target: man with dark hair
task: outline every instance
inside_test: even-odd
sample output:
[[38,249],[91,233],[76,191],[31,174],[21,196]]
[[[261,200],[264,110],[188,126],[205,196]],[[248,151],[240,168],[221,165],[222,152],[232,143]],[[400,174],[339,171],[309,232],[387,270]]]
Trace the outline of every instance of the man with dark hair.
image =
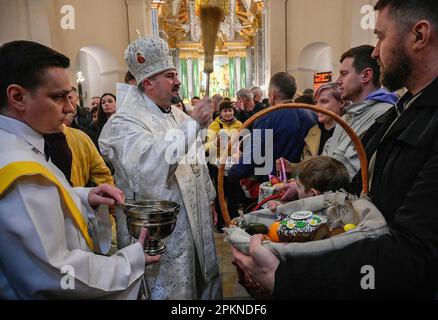
[[315,92],[314,91],[313,89],[309,88],[307,90],[306,88],[303,92],[303,95],[311,95],[313,96]]
[[358,298],[397,298],[436,299],[438,254],[438,217],[436,213],[438,206],[438,67],[437,59],[438,45],[438,2],[434,0],[405,1],[401,0],[380,0],[375,7],[379,12],[375,31],[379,39],[373,54],[381,67],[383,84],[392,90],[407,88],[408,92],[397,102],[396,106],[379,119],[370,131],[376,127],[372,136],[368,139],[365,147],[370,160],[371,187],[370,196],[387,221],[391,234],[360,241],[343,249],[317,256],[306,256],[281,262],[262,246],[259,237],[252,239],[251,250],[253,258],[234,252],[238,265],[273,292],[274,298],[280,299],[309,298],[351,299]]
[[[117,252],[115,256],[109,257],[93,253],[106,254],[111,238],[99,239],[98,235],[110,234],[110,230],[97,225],[94,209],[100,204],[109,205],[125,200],[120,190],[106,184],[93,188],[72,188],[61,171],[46,156],[43,134],[58,133],[65,118],[74,109],[68,98],[71,87],[66,70],[69,66],[69,59],[63,55],[38,43],[26,41],[14,41],[0,46],[0,247],[0,266],[0,299],[52,299],[137,298],[139,288],[145,265],[158,260],[143,254],[144,233],[141,241]],[[109,222],[107,215],[101,214],[100,221]],[[70,279],[64,284],[66,271]]]
[[91,98],[90,103],[86,108],[87,108],[87,110],[93,114],[93,112],[94,108],[98,108],[100,103],[100,97],[95,96]]
[[74,87],[72,87],[68,97],[74,109],[73,114],[68,116],[68,121],[66,121],[67,126],[83,131],[84,133],[88,135],[95,145],[98,149],[98,133],[94,130],[93,121],[93,116],[91,112],[86,108],[82,107],[78,104],[79,100],[77,89]]
[[[381,87],[380,78],[380,69],[376,60],[372,58],[372,52],[374,51],[374,47],[370,45],[360,45],[362,46],[355,47],[343,53],[340,60],[341,65],[340,72],[340,76],[337,81],[339,85],[348,85],[349,80],[345,77],[351,74],[357,76],[364,72],[364,77],[362,82],[365,82],[365,86],[369,83],[373,85],[372,89],[377,89]],[[360,87],[358,86],[357,81],[352,84],[357,86],[350,91],[348,91],[343,86],[344,92],[343,99],[348,99],[354,102],[362,92],[366,90],[366,86]],[[351,73],[351,67],[354,68],[355,73]]]
[[294,102],[297,103],[302,103],[306,104],[315,105],[315,100],[313,95],[305,94],[303,94],[294,99]]
[[193,111],[201,99],[197,96],[195,96],[191,98],[191,102],[190,105],[187,105],[187,109],[189,113]]
[[289,103],[293,102],[294,97],[297,91],[297,86],[295,78],[286,72],[280,72],[273,75],[270,81],[268,90],[268,94],[269,102],[271,106],[280,101],[283,103]]
[[[253,131],[251,134],[251,144],[247,144],[241,157],[238,164],[234,165],[228,172],[229,179],[237,181],[243,178],[247,178],[255,174],[255,168],[258,166],[262,167],[265,164],[259,165],[254,163],[246,164],[242,161],[246,160],[245,153],[250,153],[252,162],[254,159],[254,152],[255,148],[259,148],[266,158],[272,158],[272,172],[275,172],[275,160],[282,157],[291,162],[298,162],[304,147],[304,140],[307,135],[310,128],[316,124],[316,117],[309,111],[302,109],[286,109],[270,113],[259,119],[254,123],[253,130],[260,130],[261,134],[261,141],[253,141],[255,136]],[[292,102],[296,92],[296,82],[294,77],[285,72],[281,72],[274,75],[270,80],[268,96],[272,105]],[[265,138],[267,130],[272,130],[274,143],[271,150],[265,150]],[[258,177],[262,181],[267,181],[267,176]]]
[[[344,53],[341,58],[340,75],[336,82],[342,93],[342,99],[351,101],[353,103],[344,107],[345,114],[344,119],[353,129],[359,137],[362,137],[377,118],[383,114],[394,105],[397,100],[397,95],[390,93],[385,89],[381,89],[380,82],[380,69],[377,62],[372,57],[372,53],[375,47],[368,45],[363,45],[351,49]],[[360,169],[360,164],[357,152],[350,138],[342,127],[337,125],[332,136],[326,143],[324,147],[323,154],[333,157],[342,162],[346,167],[352,179]]]
[[81,106],[78,104],[79,100],[79,96],[76,88],[72,87],[68,97],[75,110],[74,109],[73,116],[74,116],[72,126],[73,127],[80,130],[89,128],[91,126],[92,122],[92,115],[90,111],[89,112],[87,108]]

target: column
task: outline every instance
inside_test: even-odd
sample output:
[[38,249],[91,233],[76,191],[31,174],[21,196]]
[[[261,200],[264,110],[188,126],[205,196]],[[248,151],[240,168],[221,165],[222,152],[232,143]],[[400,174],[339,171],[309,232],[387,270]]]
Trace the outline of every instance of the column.
[[247,85],[247,67],[246,69],[247,64],[247,60],[245,57],[241,57],[240,60],[240,71],[239,69],[240,77],[240,88],[247,88],[249,89]]
[[230,93],[229,94],[231,99],[234,99],[236,91],[235,76],[235,57],[230,57],[229,60],[229,89]]
[[180,92],[182,100],[190,99],[189,96],[188,85],[188,80],[187,63],[187,59],[180,59],[180,69],[179,69],[181,84],[181,92]]
[[267,64],[265,69],[263,72],[267,73],[269,76],[281,71],[286,71],[286,32],[287,10],[286,6],[287,0],[271,0],[266,2],[266,17],[267,19],[265,28],[266,32],[266,48]]
[[188,95],[189,99],[194,96],[193,83],[193,61],[190,57],[190,59],[187,59],[187,77],[188,83],[187,81]]
[[[193,96],[199,96],[200,92],[199,88],[200,88],[199,68],[199,62],[198,58],[196,58],[192,60],[193,64],[193,86],[194,90],[193,92]],[[192,97],[191,95],[190,99]]]
[[266,72],[267,74],[266,66],[266,62],[267,56],[266,58],[265,37],[265,30],[266,20],[263,16],[263,27],[260,29],[258,29],[255,38],[255,46],[253,50],[254,61],[252,65],[253,65],[254,69],[252,73],[254,75],[255,85],[260,86],[265,85],[266,79]]
[[252,86],[256,85],[257,73],[256,62],[255,51],[255,47],[250,47],[247,49],[246,70],[246,86],[247,88],[251,88]]
[[235,60],[235,86],[236,92],[240,90],[242,88],[241,85],[241,59],[240,57],[236,57]]
[[151,12],[152,8],[148,4],[148,0],[126,0],[127,7],[128,11],[128,16],[129,36],[130,42],[138,39],[138,35],[137,30],[141,33],[142,36],[153,35],[152,16]]

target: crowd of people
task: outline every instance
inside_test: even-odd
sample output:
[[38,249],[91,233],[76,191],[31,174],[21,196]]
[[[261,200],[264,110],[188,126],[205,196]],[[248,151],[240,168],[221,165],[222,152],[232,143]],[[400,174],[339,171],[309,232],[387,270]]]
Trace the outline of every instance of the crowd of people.
[[[225,198],[232,219],[249,210],[257,201],[258,187],[282,170],[287,174],[280,201],[284,203],[342,189],[360,197],[362,181],[358,154],[350,137],[330,116],[303,109],[284,109],[266,113],[249,126],[234,148],[228,149],[227,145],[232,138],[239,135],[244,123],[269,106],[293,102],[315,105],[342,117],[362,141],[369,161],[370,198],[386,219],[391,234],[372,239],[364,239],[342,249],[323,254],[281,260],[262,245],[262,236],[251,237],[249,256],[233,248],[235,261],[241,270],[268,290],[275,299],[408,297],[431,298],[435,295],[437,281],[434,270],[438,260],[437,220],[435,216],[437,183],[438,120],[436,102],[438,67],[438,23],[436,2],[429,0],[407,1],[379,0],[375,8],[379,13],[375,32],[379,38],[376,46],[362,45],[347,50],[340,58],[339,76],[335,82],[298,94],[296,79],[286,71],[272,75],[265,98],[261,87],[242,88],[232,97],[193,97],[186,106],[178,93],[181,85],[167,42],[157,37],[143,37],[129,44],[124,56],[128,69],[125,79],[128,89],[121,102],[116,92],[93,97],[87,107],[80,106],[78,90],[70,85],[68,76],[69,58],[43,45],[29,41],[13,41],[0,46],[0,242],[4,244],[0,256],[0,299],[76,298],[87,299],[222,299],[222,290],[213,232],[221,232],[225,224],[217,197],[218,169],[223,159],[228,159],[224,187]],[[173,201],[181,206],[175,229],[164,241],[168,250],[162,255],[150,256],[142,250],[148,232],[145,228],[137,241],[130,235],[123,210],[114,204],[146,199]],[[375,290],[361,290],[361,266],[374,266],[378,283]],[[74,290],[61,287],[65,266],[73,267]],[[176,132],[172,139],[168,139],[169,132]]]

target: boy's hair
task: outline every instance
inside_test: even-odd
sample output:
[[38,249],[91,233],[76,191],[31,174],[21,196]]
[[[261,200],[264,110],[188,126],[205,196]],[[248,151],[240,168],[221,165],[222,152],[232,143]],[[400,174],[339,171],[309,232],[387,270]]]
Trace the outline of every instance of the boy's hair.
[[0,47],[0,109],[7,106],[8,100],[6,91],[9,85],[15,84],[27,89],[34,93],[36,89],[44,83],[45,79],[45,71],[52,67],[57,67],[66,69],[70,66],[70,62],[69,58],[50,48],[35,42],[20,40],[6,43]]
[[350,177],[347,170],[343,164],[336,159],[326,156],[319,156],[317,157],[313,157],[306,160],[301,163],[298,168],[298,178],[304,187],[307,193],[312,187],[322,193],[330,191],[335,191],[346,187],[350,181]]

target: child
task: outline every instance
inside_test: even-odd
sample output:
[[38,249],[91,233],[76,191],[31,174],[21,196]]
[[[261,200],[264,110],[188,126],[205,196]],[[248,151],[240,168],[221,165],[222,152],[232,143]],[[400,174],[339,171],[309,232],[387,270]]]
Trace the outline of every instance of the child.
[[[326,156],[318,156],[307,159],[298,165],[298,174],[295,182],[299,199],[307,198],[316,196],[329,191],[335,191],[346,187],[350,180],[348,172],[344,165],[336,159]],[[270,201],[267,205],[271,211],[275,211],[279,202]]]
[[242,127],[242,123],[235,118],[234,114],[234,110],[231,102],[222,102],[220,105],[220,115],[212,122],[208,128],[207,141],[204,145],[205,149],[209,155],[211,162],[215,163],[215,159],[220,157],[225,148],[228,141],[221,141],[222,145],[219,147],[223,150],[218,150],[219,145],[219,141],[221,138],[221,131],[225,133],[230,137],[234,134],[237,134],[239,129]]

